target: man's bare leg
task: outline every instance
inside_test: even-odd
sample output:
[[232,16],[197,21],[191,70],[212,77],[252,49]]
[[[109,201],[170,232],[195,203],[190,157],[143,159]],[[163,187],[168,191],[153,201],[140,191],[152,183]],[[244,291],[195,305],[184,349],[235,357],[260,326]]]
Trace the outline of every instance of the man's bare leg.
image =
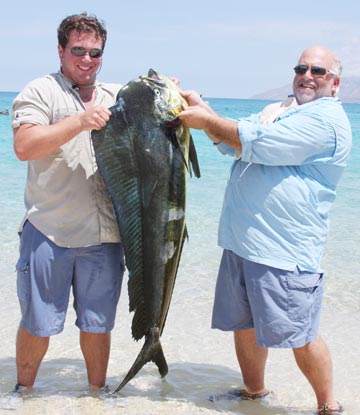
[[39,367],[48,349],[49,343],[49,337],[38,337],[31,335],[24,327],[19,327],[17,335],[16,348],[17,381],[18,385],[24,386],[30,389],[33,385],[35,381]]
[[325,404],[334,409],[338,408],[338,404],[334,397],[333,390],[333,384],[332,361],[330,353],[328,348],[320,336],[316,341],[299,348],[294,348],[293,350],[296,361],[300,369],[308,380],[314,391],[317,399],[318,407],[319,409]]
[[111,333],[105,333],[97,334],[80,331],[80,341],[81,349],[85,359],[88,377],[88,380],[90,388],[101,388],[105,386],[106,382],[106,376],[110,352],[111,337]]
[[234,334],[235,346],[237,357],[247,392],[251,394],[260,394],[267,393],[264,382],[266,361],[268,354],[268,349],[257,345],[254,328],[249,330],[235,331]]

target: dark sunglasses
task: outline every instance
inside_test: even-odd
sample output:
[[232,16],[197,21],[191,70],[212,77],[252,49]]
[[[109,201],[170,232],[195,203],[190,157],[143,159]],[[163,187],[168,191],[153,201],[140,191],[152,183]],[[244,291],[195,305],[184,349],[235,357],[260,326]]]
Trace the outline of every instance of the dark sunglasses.
[[99,58],[102,56],[103,52],[103,50],[96,48],[91,49],[89,50],[79,46],[75,46],[70,49],[72,55],[77,56],[83,56],[88,52],[90,57],[93,58]]
[[305,64],[301,64],[299,65],[298,65],[293,68],[297,76],[298,75],[305,75],[305,74],[308,70],[310,67],[311,74],[314,76],[323,76],[329,73],[336,75],[336,73],[323,67],[318,66],[314,66],[308,67],[310,66]]

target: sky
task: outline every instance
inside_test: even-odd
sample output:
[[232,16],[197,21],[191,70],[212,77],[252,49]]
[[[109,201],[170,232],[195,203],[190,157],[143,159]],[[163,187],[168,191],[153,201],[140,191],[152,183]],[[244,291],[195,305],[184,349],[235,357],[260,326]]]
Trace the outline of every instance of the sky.
[[205,97],[248,98],[260,93],[292,83],[293,69],[303,49],[315,45],[324,45],[334,50],[342,61],[344,68],[343,76],[360,76],[360,0],[304,0],[300,1],[282,0],[184,0],[180,1],[102,0],[63,0],[58,2],[38,0],[30,2],[2,2],[0,13],[1,58],[0,63],[0,91],[19,91],[32,79],[55,72],[59,69],[59,60],[57,52],[57,27],[65,16],[86,11],[104,21],[108,32],[108,38],[98,79],[105,82],[126,83],[137,76],[146,74],[150,67],[164,74],[177,77],[181,82],[182,89],[195,89]]

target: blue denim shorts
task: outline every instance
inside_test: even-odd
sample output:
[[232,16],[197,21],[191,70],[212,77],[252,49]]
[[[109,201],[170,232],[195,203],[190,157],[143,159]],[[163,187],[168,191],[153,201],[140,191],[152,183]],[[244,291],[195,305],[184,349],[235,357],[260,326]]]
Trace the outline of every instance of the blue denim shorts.
[[63,248],[56,245],[35,228],[31,223],[27,221],[20,236],[20,256],[16,266],[17,270],[17,289],[22,317],[20,325],[35,336],[46,337],[59,333],[63,330],[70,296],[72,290],[74,301],[73,305],[76,312],[76,326],[84,331],[92,333],[103,333],[111,331],[114,326],[116,310],[120,295],[123,276],[125,268],[123,246],[119,243],[109,243],[81,248]]
[[300,347],[317,339],[323,293],[323,274],[300,271],[297,267],[294,271],[282,270],[243,259],[230,251],[224,250],[220,266],[216,287],[212,321],[212,327],[225,331],[234,331],[254,328],[258,345],[265,347],[294,348]]

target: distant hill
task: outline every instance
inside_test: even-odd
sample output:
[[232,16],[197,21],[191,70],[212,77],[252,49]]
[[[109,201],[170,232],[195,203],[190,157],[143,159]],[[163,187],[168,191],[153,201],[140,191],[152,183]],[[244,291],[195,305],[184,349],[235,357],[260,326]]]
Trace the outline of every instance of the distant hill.
[[[338,97],[345,103],[355,103],[360,104],[360,77],[345,77],[341,79],[341,83],[339,92]],[[284,86],[261,93],[250,97],[250,99],[267,100],[281,100],[285,97],[292,93],[292,83]]]

